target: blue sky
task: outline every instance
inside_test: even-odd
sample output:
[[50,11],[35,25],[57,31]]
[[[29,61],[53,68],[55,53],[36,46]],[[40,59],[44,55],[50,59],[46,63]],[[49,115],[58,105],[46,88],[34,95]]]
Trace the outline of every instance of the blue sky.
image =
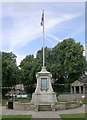
[[[59,42],[60,42],[66,38],[67,38],[71,37],[75,39],[76,42],[81,42],[81,44],[85,45],[85,3],[83,2],[45,2],[42,3],[38,2],[12,2],[14,3],[8,2],[3,2],[2,5],[2,15],[0,15],[2,17],[2,21],[0,18],[0,23],[2,22],[2,43],[1,48],[0,48],[2,51],[11,52],[11,51],[17,55],[17,61],[18,65],[19,63],[26,55],[33,54],[35,55],[38,50],[41,49],[42,45],[42,28],[40,25],[42,12],[43,8],[45,12],[45,46],[52,48],[53,47]],[[1,31],[0,34],[1,36]]]

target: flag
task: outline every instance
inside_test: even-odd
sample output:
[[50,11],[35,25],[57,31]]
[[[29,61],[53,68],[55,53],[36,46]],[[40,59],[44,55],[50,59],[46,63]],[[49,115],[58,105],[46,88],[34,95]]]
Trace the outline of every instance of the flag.
[[41,20],[41,24],[40,22],[41,26],[44,26],[44,11],[43,9]]

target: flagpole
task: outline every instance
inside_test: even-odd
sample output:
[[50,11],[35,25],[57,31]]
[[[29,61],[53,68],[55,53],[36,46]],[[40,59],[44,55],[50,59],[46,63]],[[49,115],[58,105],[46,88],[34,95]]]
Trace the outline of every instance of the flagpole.
[[[43,68],[45,65],[45,48],[44,50],[45,44],[45,40],[44,27],[44,15],[43,18]],[[43,16],[44,14],[44,9],[43,11]]]
[[45,41],[44,28],[44,11],[43,9],[41,20],[41,26],[43,26],[43,45],[42,49],[43,53],[43,67],[45,67]]

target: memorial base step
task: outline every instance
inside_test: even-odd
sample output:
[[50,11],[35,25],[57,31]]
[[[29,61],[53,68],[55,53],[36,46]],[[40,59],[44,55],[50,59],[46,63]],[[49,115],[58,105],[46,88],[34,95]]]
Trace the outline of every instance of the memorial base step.
[[39,106],[38,111],[52,111],[51,106],[52,105],[48,105],[42,104],[40,105]]

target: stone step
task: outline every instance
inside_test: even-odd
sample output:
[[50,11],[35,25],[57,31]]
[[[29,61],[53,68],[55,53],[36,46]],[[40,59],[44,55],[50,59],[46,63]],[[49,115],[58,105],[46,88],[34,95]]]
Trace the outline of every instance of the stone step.
[[38,111],[52,111],[51,106],[52,105],[39,105]]

